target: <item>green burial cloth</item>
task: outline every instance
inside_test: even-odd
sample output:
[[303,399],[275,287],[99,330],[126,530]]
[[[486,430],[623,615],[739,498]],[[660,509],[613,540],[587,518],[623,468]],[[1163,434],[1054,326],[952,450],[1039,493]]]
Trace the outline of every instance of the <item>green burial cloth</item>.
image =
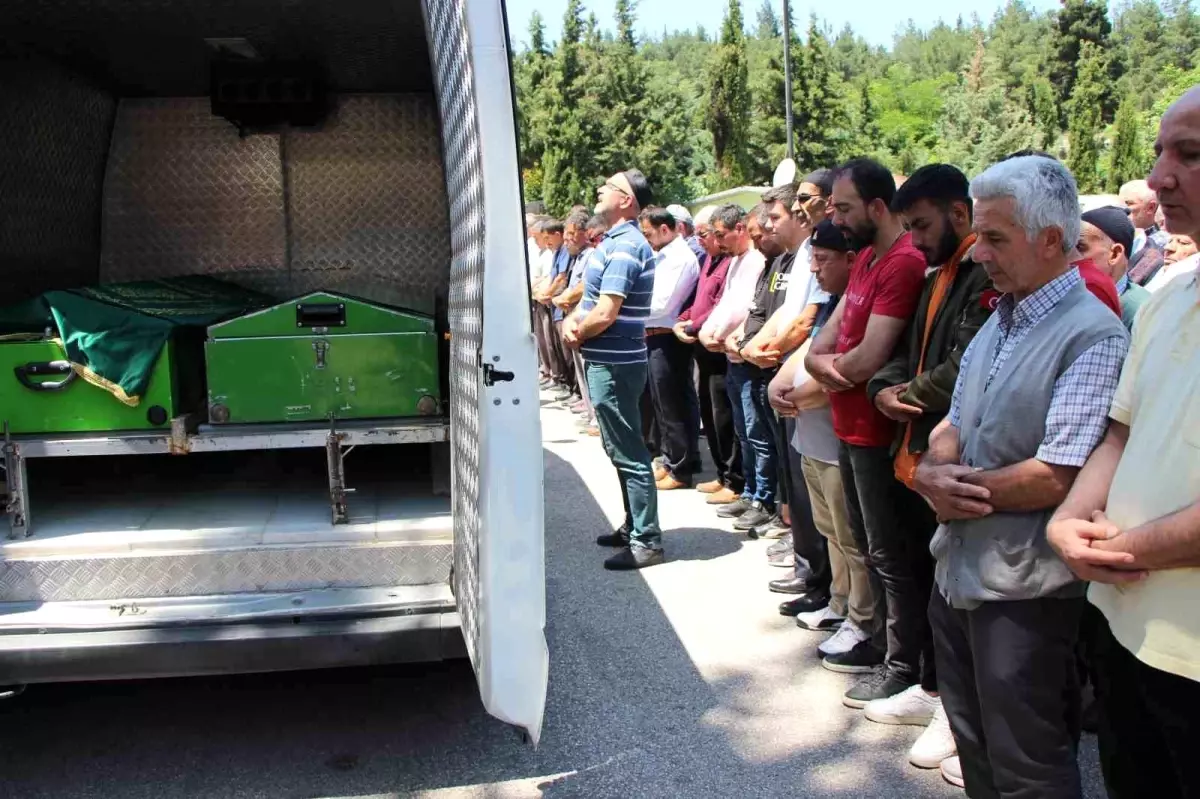
[[188,276],[159,280],[97,286],[66,291],[49,291],[34,300],[0,311],[0,334],[39,334],[48,329],[56,330],[71,364],[82,378],[111,392],[121,403],[137,406],[164,346],[179,327],[201,327],[277,303],[271,297],[205,276]]

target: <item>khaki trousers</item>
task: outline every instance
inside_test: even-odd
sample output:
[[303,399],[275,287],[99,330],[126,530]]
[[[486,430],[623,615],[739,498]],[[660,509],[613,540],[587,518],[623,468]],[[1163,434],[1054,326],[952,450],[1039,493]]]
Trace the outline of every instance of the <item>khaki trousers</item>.
[[813,521],[817,529],[827,540],[832,579],[830,608],[840,616],[847,617],[858,626],[869,632],[874,610],[874,603],[865,561],[854,540],[847,513],[842,479],[839,465],[826,463],[804,456],[801,461],[804,478],[811,500]]

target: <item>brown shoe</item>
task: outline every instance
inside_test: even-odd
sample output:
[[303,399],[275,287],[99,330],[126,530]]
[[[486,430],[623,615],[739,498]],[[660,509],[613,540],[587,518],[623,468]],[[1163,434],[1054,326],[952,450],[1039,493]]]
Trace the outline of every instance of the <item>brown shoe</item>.
[[731,503],[737,500],[739,495],[727,487],[725,487],[720,490],[712,494],[710,494],[706,501],[709,505],[722,505]]
[[591,437],[600,437],[601,434],[598,426],[593,425],[586,428],[586,434]]
[[697,491],[704,494],[713,494],[721,490],[724,486],[722,482],[718,480],[715,480],[703,483],[696,486]]
[[672,475],[668,473],[665,477],[656,481],[656,489],[664,491],[676,490],[690,487],[690,484],[677,479]]

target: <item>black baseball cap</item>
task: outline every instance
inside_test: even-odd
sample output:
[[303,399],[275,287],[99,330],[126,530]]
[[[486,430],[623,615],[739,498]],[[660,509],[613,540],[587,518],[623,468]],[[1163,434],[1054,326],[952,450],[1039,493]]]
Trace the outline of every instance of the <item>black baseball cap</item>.
[[812,247],[819,247],[840,252],[850,252],[852,248],[839,228],[831,220],[827,219],[817,225],[810,239]]
[[1126,208],[1118,208],[1111,205],[1090,210],[1082,214],[1082,221],[1093,225],[1100,230],[1114,242],[1122,245],[1124,249],[1126,258],[1131,257],[1135,235],[1135,229],[1130,219]]

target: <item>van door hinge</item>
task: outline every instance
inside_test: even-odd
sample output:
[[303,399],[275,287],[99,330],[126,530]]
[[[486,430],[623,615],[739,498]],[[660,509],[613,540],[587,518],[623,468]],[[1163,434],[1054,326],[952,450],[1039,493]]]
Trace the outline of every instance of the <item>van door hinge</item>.
[[509,382],[513,381],[515,376],[513,372],[496,369],[493,365],[485,363],[482,367],[484,374],[484,385],[489,387],[494,385],[497,382]]

